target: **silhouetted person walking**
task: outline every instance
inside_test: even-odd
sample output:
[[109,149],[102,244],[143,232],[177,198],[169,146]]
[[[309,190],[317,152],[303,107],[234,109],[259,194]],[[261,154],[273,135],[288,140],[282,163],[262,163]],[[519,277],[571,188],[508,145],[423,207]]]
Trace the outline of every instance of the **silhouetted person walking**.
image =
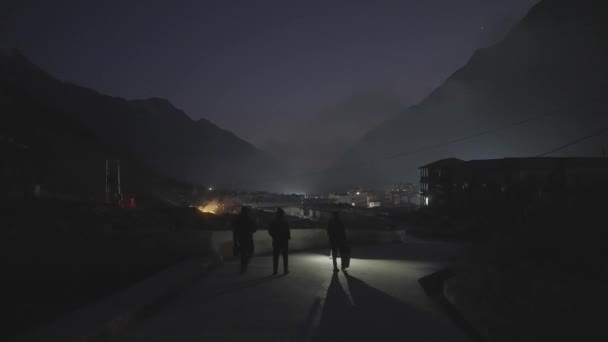
[[290,238],[290,231],[288,223],[285,218],[284,211],[278,207],[275,219],[273,221],[270,225],[268,232],[271,236],[273,240],[273,274],[276,275],[278,270],[278,263],[279,255],[282,254],[283,260],[283,268],[284,274],[289,273],[288,262],[288,246]]
[[241,258],[241,273],[245,273],[249,262],[254,252],[253,233],[257,231],[256,225],[249,215],[249,207],[243,206],[239,215],[234,222],[233,231],[233,239],[235,248],[239,251]]
[[[327,230],[334,268],[334,272],[338,272],[337,262],[337,258],[338,252],[341,248],[345,246],[346,242],[346,236],[345,229],[344,225],[340,219],[339,212],[333,212],[333,217],[329,220]],[[344,271],[344,256],[345,255],[341,254],[341,266]]]

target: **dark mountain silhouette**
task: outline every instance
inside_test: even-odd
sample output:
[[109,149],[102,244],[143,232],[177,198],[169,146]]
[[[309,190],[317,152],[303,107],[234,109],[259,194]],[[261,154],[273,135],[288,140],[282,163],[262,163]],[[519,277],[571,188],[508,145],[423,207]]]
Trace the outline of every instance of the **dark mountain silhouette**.
[[0,85],[2,104],[2,121],[12,124],[4,126],[3,135],[12,136],[16,132],[39,131],[51,126],[54,133],[42,139],[48,145],[60,140],[65,142],[53,150],[60,155],[69,154],[66,145],[79,149],[78,158],[89,158],[103,161],[106,155],[126,156],[151,170],[178,180],[218,186],[255,187],[258,181],[268,179],[268,173],[276,169],[276,163],[262,152],[242,139],[204,119],[193,121],[183,111],[176,108],[167,100],[158,98],[139,100],[129,100],[100,94],[92,90],[58,80],[34,65],[18,52],[4,49],[0,55]]
[[[608,8],[601,0],[546,0],[539,3],[496,45],[475,51],[466,65],[452,75],[423,101],[368,132],[363,139],[342,156],[322,183],[326,187],[330,185],[387,185],[397,181],[417,179],[417,167],[440,158],[455,157],[464,159],[535,156],[595,131],[599,128],[608,126],[607,101],[604,94],[608,88],[608,35]],[[591,139],[556,154],[599,156],[605,136]],[[473,138],[449,144],[445,143],[486,131],[493,131]]]

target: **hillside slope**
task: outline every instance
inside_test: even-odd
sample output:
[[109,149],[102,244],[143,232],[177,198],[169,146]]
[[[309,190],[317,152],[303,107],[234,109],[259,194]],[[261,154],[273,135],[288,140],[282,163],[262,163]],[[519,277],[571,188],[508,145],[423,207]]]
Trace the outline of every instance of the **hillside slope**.
[[[57,80],[30,62],[16,51],[4,50],[0,56],[0,87],[5,104],[11,102],[12,111],[3,110],[3,119],[23,124],[13,129],[40,129],[35,118],[47,115],[49,120],[67,120],[78,129],[85,130],[102,144],[114,146],[114,153],[128,154],[162,174],[176,179],[204,184],[239,187],[255,187],[265,168],[277,167],[274,161],[249,143],[205,120],[194,121],[166,100],[157,98],[142,100],[127,100],[101,94],[89,89]],[[64,125],[62,135],[77,134],[69,130],[69,126]],[[255,165],[258,172],[252,175],[251,170]],[[7,118],[12,115],[20,118]]]
[[[605,95],[608,84],[608,27],[604,23],[608,18],[607,8],[600,0],[545,0],[533,7],[524,19],[507,34],[504,40],[493,46],[476,51],[466,65],[452,75],[423,101],[369,132],[334,164],[333,170],[323,181],[323,185],[370,185],[383,186],[402,180],[417,180],[417,166],[445,157],[456,157],[465,159],[534,156],[608,126]],[[580,155],[599,156],[606,141],[605,136],[592,139],[562,151],[555,155]],[[461,141],[447,143],[469,135],[475,137]],[[488,135],[477,133],[491,131]]]

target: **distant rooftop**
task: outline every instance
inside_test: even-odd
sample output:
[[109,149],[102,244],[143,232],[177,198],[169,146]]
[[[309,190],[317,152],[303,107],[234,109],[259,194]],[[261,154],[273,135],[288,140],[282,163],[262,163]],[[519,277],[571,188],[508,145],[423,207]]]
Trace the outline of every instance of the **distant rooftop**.
[[448,159],[443,159],[424,165],[418,168],[442,167],[445,166],[450,166],[458,164],[465,162],[465,161],[460,159],[454,158],[446,158]]
[[585,167],[608,167],[608,158],[604,157],[521,157],[519,158],[485,159],[465,161],[455,158],[442,159],[420,167],[421,168],[446,167],[458,165],[462,164],[462,166],[483,168],[492,167],[503,167],[520,165],[543,167],[543,166],[559,164],[572,166]]

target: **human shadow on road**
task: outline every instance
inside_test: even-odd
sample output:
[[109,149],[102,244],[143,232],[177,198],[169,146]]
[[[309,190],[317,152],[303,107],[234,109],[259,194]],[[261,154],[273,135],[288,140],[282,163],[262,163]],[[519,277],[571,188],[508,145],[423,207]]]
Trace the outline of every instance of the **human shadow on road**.
[[[415,240],[405,243],[399,243],[378,245],[376,244],[353,244],[351,255],[351,259],[378,260],[395,260],[429,262],[441,262],[446,260],[450,260],[463,254],[466,250],[464,246],[454,243],[420,241]],[[329,250],[316,250],[314,254],[329,256]]]
[[442,243],[421,241],[413,241],[405,243],[400,243],[381,245],[363,245],[355,246],[352,251],[352,258],[359,259],[382,259],[432,262],[445,260],[458,255],[462,254],[463,250],[461,246],[457,244]]
[[220,290],[214,293],[214,296],[224,295],[229,293],[234,292],[248,288],[254,287],[281,277],[269,275],[258,278],[255,278],[235,283]]
[[402,302],[383,292],[370,286],[362,281],[345,273],[347,283],[352,300],[352,304],[347,293],[340,283],[338,276],[334,275],[328,289],[320,324],[315,337],[316,341],[444,341],[456,341],[465,340],[460,332],[435,315]]

